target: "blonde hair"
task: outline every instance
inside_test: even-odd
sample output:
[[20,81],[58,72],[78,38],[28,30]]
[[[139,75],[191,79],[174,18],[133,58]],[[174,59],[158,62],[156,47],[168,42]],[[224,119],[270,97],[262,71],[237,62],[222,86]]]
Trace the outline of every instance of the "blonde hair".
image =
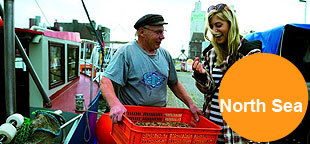
[[[236,17],[233,11],[232,12],[228,6],[226,6],[222,11],[212,10],[209,12],[206,26],[205,31],[205,38],[210,41],[212,42],[210,43],[214,46],[217,57],[216,65],[218,66],[219,65],[223,63],[224,58],[229,55],[236,56],[238,52],[238,47],[240,43],[240,37],[238,25]],[[215,39],[213,35],[211,39],[211,41],[207,35],[208,30],[209,31],[214,35],[219,32],[217,32],[212,30],[210,22],[211,20],[214,16],[216,16],[222,20],[228,22],[229,26],[227,43],[226,47],[217,44]]]

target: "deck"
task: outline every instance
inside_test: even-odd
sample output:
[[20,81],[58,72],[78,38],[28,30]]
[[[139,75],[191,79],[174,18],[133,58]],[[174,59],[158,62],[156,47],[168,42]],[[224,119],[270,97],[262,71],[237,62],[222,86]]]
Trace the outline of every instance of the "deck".
[[[50,107],[50,109],[54,109],[61,110],[67,112],[78,113],[82,113],[80,112],[75,111],[76,106],[75,103],[75,98],[76,94],[83,94],[85,101],[87,107],[90,102],[90,90],[91,82],[90,77],[86,75],[81,73],[79,78],[73,81],[68,85],[50,97],[52,103],[52,107]],[[97,94],[99,90],[99,85],[97,82],[93,82],[93,90],[92,99],[94,99]],[[86,109],[85,106],[84,109]]]

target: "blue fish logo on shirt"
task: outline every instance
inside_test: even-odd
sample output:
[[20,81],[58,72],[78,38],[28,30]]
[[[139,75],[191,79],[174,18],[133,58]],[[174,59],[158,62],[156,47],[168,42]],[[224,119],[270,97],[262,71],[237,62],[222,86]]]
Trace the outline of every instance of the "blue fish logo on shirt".
[[143,78],[140,82],[144,84],[150,88],[154,88],[158,87],[162,85],[166,79],[166,78],[167,77],[162,74],[156,71],[156,72],[149,73],[145,73],[143,76]]

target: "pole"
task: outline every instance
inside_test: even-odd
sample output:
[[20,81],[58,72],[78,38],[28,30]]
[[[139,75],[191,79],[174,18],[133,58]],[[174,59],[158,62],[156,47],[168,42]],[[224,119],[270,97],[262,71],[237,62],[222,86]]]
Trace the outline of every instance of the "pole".
[[299,0],[299,2],[305,2],[305,15],[304,22],[306,25],[307,21],[307,10],[308,4],[308,0]]
[[86,46],[87,46],[85,42],[84,43],[83,47],[84,45],[84,50],[83,48],[84,52],[83,58],[84,62],[84,72],[86,75]]
[[[31,64],[30,60],[27,55],[19,39],[15,33],[14,31],[15,39],[15,43],[17,44],[17,48],[21,55],[24,62],[25,62],[26,66],[36,85],[41,94],[46,106],[49,107],[51,107],[51,102],[45,91],[41,82],[37,74],[34,69],[33,65]],[[2,7],[0,11],[0,16],[3,17],[3,12]],[[14,63],[15,65],[15,61],[14,59]],[[14,69],[15,71],[15,67],[14,65]]]
[[25,62],[27,69],[32,77],[32,78],[38,89],[41,94],[42,97],[44,101],[46,106],[49,107],[51,107],[51,101],[48,96],[44,89],[43,85],[40,80],[37,74],[34,69],[33,65],[31,64],[30,60],[27,55],[18,37],[16,36],[18,35],[15,35],[15,39],[17,44],[18,51],[19,51],[22,57],[24,62]]
[[92,53],[91,59],[91,63],[92,67],[91,70],[91,80],[90,93],[90,104],[92,102],[93,90],[93,80],[94,66],[93,60],[94,58],[94,53]]
[[306,0],[305,3],[305,25],[307,22],[307,12],[308,4],[309,0]]
[[14,0],[5,0],[4,3],[4,12],[5,10],[4,17],[4,67],[5,73],[4,71],[5,79],[5,96],[6,112],[6,116],[8,116],[16,112],[16,86],[15,65],[15,37],[14,16]]

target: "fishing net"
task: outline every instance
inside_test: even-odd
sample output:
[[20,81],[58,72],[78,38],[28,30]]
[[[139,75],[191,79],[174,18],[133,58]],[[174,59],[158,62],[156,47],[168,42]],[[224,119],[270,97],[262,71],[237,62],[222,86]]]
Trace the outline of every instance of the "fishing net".
[[23,143],[32,144],[36,144],[45,143],[43,144],[50,143],[54,143],[55,139],[56,136],[60,135],[61,131],[61,127],[65,122],[65,121],[64,117],[56,113],[49,111],[43,110],[39,110],[32,113],[32,114],[36,117],[32,120],[26,117],[24,117],[24,122],[21,126],[17,128],[17,132],[10,144],[19,144]]
[[29,118],[25,117],[24,118],[24,122],[22,126],[18,128],[17,127],[17,132],[14,138],[11,142],[11,144],[20,144],[26,142],[29,137],[31,133],[31,126],[32,122]]

